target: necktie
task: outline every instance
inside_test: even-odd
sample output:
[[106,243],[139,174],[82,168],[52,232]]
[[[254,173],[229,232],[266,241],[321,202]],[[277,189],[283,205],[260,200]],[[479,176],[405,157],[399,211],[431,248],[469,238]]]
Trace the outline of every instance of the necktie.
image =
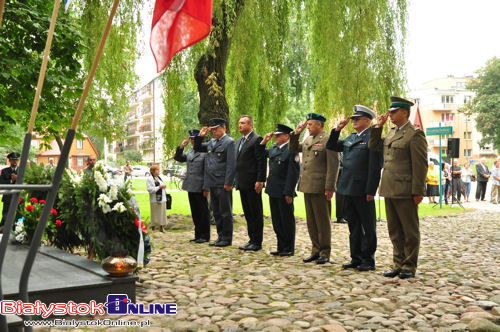
[[242,148],[246,141],[246,138],[243,138],[241,142],[239,147],[239,151],[237,152],[241,152]]

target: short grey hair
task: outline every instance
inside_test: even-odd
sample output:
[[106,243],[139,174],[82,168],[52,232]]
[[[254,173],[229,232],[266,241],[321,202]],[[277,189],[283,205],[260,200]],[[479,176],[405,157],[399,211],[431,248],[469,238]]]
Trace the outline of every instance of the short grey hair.
[[253,118],[249,115],[242,115],[241,114],[240,119],[245,118],[247,118],[249,122],[249,123],[253,125]]

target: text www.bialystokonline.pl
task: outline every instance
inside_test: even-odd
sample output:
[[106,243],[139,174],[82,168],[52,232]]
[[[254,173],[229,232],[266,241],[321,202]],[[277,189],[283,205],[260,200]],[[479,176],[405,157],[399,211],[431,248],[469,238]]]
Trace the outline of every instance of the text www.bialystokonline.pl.
[[24,325],[34,327],[40,326],[49,327],[72,327],[76,328],[81,327],[137,327],[142,328],[151,326],[150,320],[137,321],[129,320],[122,320],[120,319],[116,320],[108,319],[86,320],[82,320],[68,319],[70,320],[62,319],[55,319],[53,320],[28,320],[24,321]]

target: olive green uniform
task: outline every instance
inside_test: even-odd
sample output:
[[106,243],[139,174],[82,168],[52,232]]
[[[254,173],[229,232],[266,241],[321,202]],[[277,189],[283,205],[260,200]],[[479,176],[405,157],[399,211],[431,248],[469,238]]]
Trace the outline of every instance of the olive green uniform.
[[417,266],[420,242],[418,207],[413,200],[413,196],[424,195],[427,170],[427,141],[423,132],[408,122],[399,129],[393,127],[386,137],[381,138],[382,128],[372,127],[369,143],[369,148],[374,150],[383,151],[384,167],[379,193],[385,198],[385,203],[389,235],[393,245],[393,254],[394,268],[406,270],[415,273]]
[[305,139],[303,143],[299,142],[299,135],[293,132],[290,136],[290,142],[289,149],[291,152],[298,153],[302,152],[302,168],[300,178],[299,191],[304,192],[305,205],[308,230],[312,244],[312,249],[311,254],[329,258],[331,249],[331,231],[329,202],[326,198],[325,194],[325,190],[335,191],[339,167],[339,158],[338,153],[331,150],[326,149],[326,144],[329,138],[329,134],[324,131],[315,136],[310,136]]

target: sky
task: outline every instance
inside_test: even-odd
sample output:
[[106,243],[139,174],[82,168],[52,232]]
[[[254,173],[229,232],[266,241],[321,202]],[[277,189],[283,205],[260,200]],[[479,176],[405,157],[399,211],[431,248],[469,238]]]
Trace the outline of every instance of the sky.
[[[450,75],[459,76],[473,75],[480,68],[484,66],[487,60],[495,56],[500,58],[500,0],[410,0],[408,9],[407,44],[405,54],[408,86],[410,90],[418,88],[425,82]],[[144,42],[144,53],[137,63],[136,70],[142,84],[147,83],[156,76],[156,67],[149,46],[152,6],[145,16],[143,36]]]

